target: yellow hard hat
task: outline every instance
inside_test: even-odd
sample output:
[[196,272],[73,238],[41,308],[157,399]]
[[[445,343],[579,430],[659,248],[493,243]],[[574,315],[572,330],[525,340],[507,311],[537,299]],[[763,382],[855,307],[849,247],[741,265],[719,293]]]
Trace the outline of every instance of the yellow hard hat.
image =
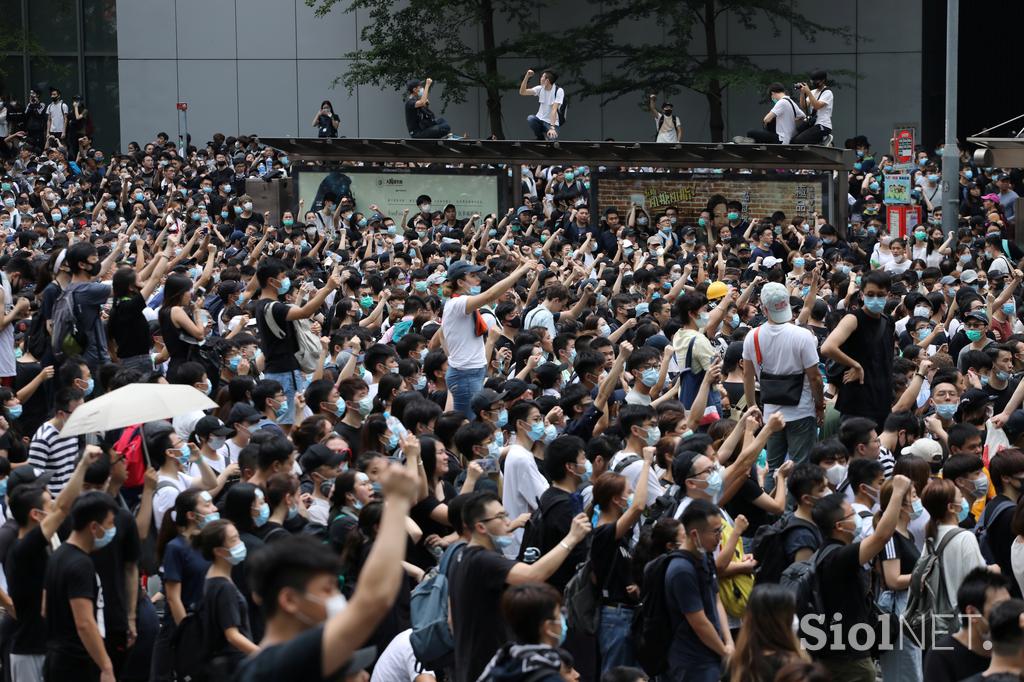
[[729,293],[729,287],[723,281],[713,281],[708,287],[706,295],[709,300],[715,300],[723,297]]

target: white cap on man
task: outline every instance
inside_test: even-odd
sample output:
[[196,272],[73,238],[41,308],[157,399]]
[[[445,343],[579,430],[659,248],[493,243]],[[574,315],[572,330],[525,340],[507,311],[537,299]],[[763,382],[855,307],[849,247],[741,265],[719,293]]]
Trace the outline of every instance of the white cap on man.
[[781,283],[769,282],[762,286],[760,298],[766,314],[773,323],[781,324],[792,321],[792,313],[789,292]]

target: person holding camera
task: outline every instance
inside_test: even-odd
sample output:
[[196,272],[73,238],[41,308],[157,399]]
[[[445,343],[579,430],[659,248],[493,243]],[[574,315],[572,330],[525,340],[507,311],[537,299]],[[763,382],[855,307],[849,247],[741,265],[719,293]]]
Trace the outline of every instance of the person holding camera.
[[827,73],[822,70],[816,70],[810,74],[810,86],[806,83],[798,83],[794,86],[800,94],[799,105],[804,112],[810,112],[805,122],[798,127],[798,133],[792,140],[792,144],[819,144],[831,137],[832,130],[833,94],[827,83]]
[[797,122],[805,117],[804,113],[786,93],[784,86],[780,83],[776,82],[769,85],[769,95],[773,104],[772,108],[765,116],[763,120],[764,129],[748,131],[746,137],[741,136],[734,138],[734,142],[741,143],[789,144],[797,131]]
[[317,128],[319,138],[337,138],[340,124],[340,117],[334,112],[332,102],[325,100],[321,103],[321,108],[317,113],[312,122],[313,127]]

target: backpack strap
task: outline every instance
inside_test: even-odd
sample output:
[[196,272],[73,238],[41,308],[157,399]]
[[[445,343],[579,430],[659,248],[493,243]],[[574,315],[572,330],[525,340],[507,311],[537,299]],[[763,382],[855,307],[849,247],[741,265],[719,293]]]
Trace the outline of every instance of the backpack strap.
[[757,362],[759,366],[761,366],[763,371],[763,361],[762,354],[759,343],[759,332],[761,327],[759,325],[754,331],[753,340]]
[[264,321],[268,328],[275,337],[279,339],[284,339],[286,336],[286,332],[280,328],[273,316],[272,309],[274,301],[270,300],[262,307]]
[[614,473],[620,474],[629,466],[636,462],[641,460],[642,458],[636,455],[629,455],[617,464],[612,469]]
[[983,511],[979,526],[985,530],[989,529],[1002,513],[1016,506],[1008,500],[1005,500],[996,505],[987,504],[984,511]]
[[158,481],[157,485],[154,491],[154,494],[158,492],[163,489],[170,488],[177,488],[177,484],[171,481],[165,480],[161,480],[163,481]]
[[942,553],[953,537],[966,532],[966,530],[961,528],[955,528],[946,534],[935,549],[935,553],[936,557],[941,558]]

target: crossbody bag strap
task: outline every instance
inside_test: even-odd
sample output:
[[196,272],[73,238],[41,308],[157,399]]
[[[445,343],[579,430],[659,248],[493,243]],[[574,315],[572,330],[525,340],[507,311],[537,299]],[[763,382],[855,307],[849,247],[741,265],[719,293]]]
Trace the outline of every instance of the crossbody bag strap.
[[759,343],[759,336],[760,326],[755,329],[753,336],[753,340],[757,362],[759,366],[763,369],[763,362],[762,355]]

